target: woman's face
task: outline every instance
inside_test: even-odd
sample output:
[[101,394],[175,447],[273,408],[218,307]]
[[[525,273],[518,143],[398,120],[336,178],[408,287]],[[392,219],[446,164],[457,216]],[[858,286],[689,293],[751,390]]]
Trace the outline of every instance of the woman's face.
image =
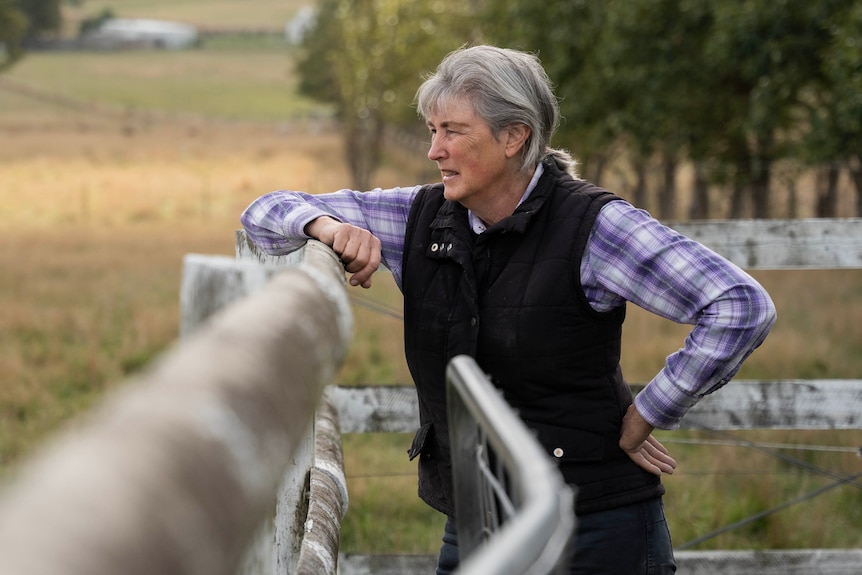
[[511,161],[505,131],[495,138],[488,124],[475,114],[473,107],[467,100],[457,99],[444,102],[438,106],[428,115],[426,123],[431,135],[431,144],[428,154],[429,159],[437,163],[444,185],[444,198],[458,202],[470,209],[476,210],[495,196],[508,191],[508,184],[513,175],[513,166],[517,163]]

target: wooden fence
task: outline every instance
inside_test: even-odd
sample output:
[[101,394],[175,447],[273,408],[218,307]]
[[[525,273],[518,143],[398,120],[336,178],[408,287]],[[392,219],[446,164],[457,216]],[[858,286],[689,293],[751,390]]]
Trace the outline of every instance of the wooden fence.
[[[682,422],[682,428],[721,430],[759,429],[823,429],[862,430],[862,380],[795,380],[735,381],[720,392],[708,397],[695,406]],[[862,269],[862,219],[807,219],[803,220],[755,220],[709,221],[674,224],[676,230],[703,243],[745,269],[817,270],[822,269]],[[810,549],[786,551],[678,551],[677,558],[680,573],[703,575],[734,573],[739,575],[804,574],[857,575],[862,572],[862,549]],[[338,412],[342,433],[393,432],[414,432],[419,421],[415,392],[411,386],[332,387],[328,395]],[[378,556],[342,555],[339,561],[340,572],[345,575],[379,575],[433,572],[435,558],[422,556]],[[289,264],[297,255],[274,257],[262,253],[239,232],[236,241],[238,259],[268,263]],[[851,477],[846,480],[859,488],[859,482]]]
[[[260,253],[238,233],[237,259],[188,255],[182,292],[182,339],[147,370],[110,395],[75,428],[50,443],[23,466],[0,494],[0,572],[18,575],[199,574],[203,575],[325,573],[386,575],[433,571],[433,557],[378,557],[337,555],[338,526],[348,500],[340,460],[340,433],[374,431],[413,432],[418,421],[415,393],[410,387],[328,388],[347,350],[352,322],[341,266],[330,250],[313,241],[291,257],[271,258]],[[789,380],[785,381],[738,381],[700,403],[684,420],[685,426],[715,429],[786,428],[862,430],[862,380],[821,381]],[[747,269],[862,268],[862,220],[827,220],[711,222],[676,226]],[[679,552],[680,573],[791,574],[858,574],[862,565],[862,549],[755,552]]]

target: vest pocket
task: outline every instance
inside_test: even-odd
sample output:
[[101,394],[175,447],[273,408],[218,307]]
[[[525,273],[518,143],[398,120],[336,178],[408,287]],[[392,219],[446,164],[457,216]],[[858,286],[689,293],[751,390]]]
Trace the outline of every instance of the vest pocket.
[[533,430],[544,451],[554,460],[558,462],[580,462],[601,461],[604,455],[605,447],[605,438],[599,434],[582,430],[530,421],[525,421],[526,425]]
[[429,422],[421,426],[417,431],[414,436],[411,447],[408,451],[409,460],[411,461],[421,454],[430,455],[432,447],[434,434],[433,429],[433,423]]

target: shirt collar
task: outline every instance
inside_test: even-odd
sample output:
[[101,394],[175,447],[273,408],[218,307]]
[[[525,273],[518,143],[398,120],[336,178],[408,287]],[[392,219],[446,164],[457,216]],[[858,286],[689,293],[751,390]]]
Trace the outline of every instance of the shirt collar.
[[[518,203],[516,207],[521,205],[530,195],[535,188],[540,178],[544,171],[543,164],[539,162],[529,183],[524,193]],[[487,230],[487,225],[477,216],[472,211],[468,210],[468,221],[474,233],[480,234]]]

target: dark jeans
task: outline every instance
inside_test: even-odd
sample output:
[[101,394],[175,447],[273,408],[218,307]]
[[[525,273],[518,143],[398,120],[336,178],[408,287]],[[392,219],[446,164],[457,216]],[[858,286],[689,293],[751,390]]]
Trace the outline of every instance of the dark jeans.
[[[664,575],[676,572],[670,535],[667,525],[661,498],[607,511],[578,516],[574,554],[568,573],[572,575]],[[458,552],[455,522],[450,518],[446,522],[436,575],[449,575],[458,565]]]

